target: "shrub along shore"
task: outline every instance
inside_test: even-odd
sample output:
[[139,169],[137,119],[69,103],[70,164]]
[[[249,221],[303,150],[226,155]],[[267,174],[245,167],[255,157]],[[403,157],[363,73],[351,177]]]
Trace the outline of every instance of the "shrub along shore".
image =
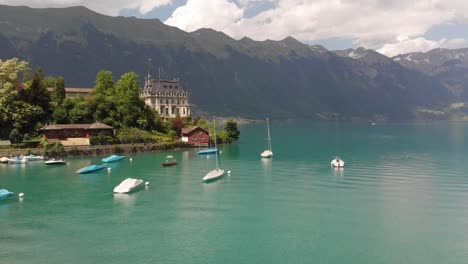
[[151,143],[119,144],[113,145],[78,146],[65,147],[61,146],[49,148],[26,148],[20,149],[14,148],[4,149],[0,149],[0,157],[7,157],[32,154],[53,158],[61,158],[69,156],[89,156],[105,154],[120,154],[127,153],[150,152],[188,148],[188,143],[177,141],[175,142]]

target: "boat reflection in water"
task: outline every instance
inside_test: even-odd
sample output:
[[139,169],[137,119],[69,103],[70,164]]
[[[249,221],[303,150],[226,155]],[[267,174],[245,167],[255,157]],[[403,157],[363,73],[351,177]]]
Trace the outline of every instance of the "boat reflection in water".
[[114,193],[114,200],[116,203],[117,204],[121,205],[124,207],[133,207],[135,204],[137,199],[137,195],[139,194],[130,194],[118,193]]

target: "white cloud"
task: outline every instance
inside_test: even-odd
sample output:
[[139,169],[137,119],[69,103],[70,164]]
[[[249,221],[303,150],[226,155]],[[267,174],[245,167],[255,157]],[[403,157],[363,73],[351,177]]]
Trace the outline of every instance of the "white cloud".
[[184,6],[179,7],[173,12],[172,16],[165,21],[166,24],[174,26],[186,31],[193,31],[202,28],[211,28],[222,31],[225,31],[237,23],[242,19],[244,12],[243,7],[238,7],[235,3],[224,0],[212,0],[208,1],[192,0],[188,0]]
[[[459,39],[434,41],[423,38],[430,28],[445,23],[456,23],[468,25],[468,1],[464,0],[189,0],[177,8],[164,23],[175,26],[187,31],[192,31],[202,28],[212,28],[223,32],[235,38],[239,39],[246,36],[256,40],[263,40],[268,39],[279,40],[288,36],[292,36],[304,42],[317,43],[321,40],[333,38],[352,40],[354,45],[381,50],[390,54],[401,53],[410,50],[423,50],[428,47],[449,45],[456,46],[465,44]],[[95,11],[109,15],[117,15],[122,8],[137,9],[142,14],[147,13],[153,9],[165,5],[173,4],[174,0],[11,0],[0,0],[0,4],[23,5],[34,7],[57,7],[83,5]],[[246,17],[245,14],[252,14],[253,9],[256,15]],[[265,6],[269,10],[257,10]],[[407,36],[407,39],[397,39],[401,36]]]
[[[468,19],[468,0],[394,0],[390,1],[382,0],[264,0],[275,4],[274,8],[262,12],[251,18],[242,18],[242,14],[251,4],[263,0],[235,0],[236,5],[230,0],[205,1],[199,0],[189,0],[185,6],[179,7],[170,19],[165,23],[190,31],[204,27],[208,27],[222,31],[231,36],[238,39],[247,36],[256,40],[272,39],[277,40],[292,36],[302,41],[315,42],[320,39],[337,38],[353,40],[354,45],[377,49],[389,43],[394,44],[394,49],[403,48],[407,45],[421,48],[435,44],[428,40],[424,41],[419,40],[431,27],[444,23],[452,22],[467,23]],[[399,43],[396,39],[401,35],[406,36],[413,40]],[[438,43],[446,45],[453,42],[459,43],[459,40],[444,40]]]
[[436,41],[428,40],[422,37],[415,38],[411,39],[406,37],[399,37],[397,42],[383,45],[384,46],[377,51],[390,57],[392,57],[400,54],[404,54],[412,52],[426,52],[433,49],[438,48],[448,48],[450,49],[468,47],[468,41],[464,39],[459,38],[451,39],[443,39]]
[[108,15],[115,16],[123,9],[137,9],[142,14],[148,13],[155,8],[162,6],[171,4],[173,0],[0,0],[0,4],[16,6],[22,6],[22,5],[36,8],[55,7],[85,6],[90,9],[97,12]]

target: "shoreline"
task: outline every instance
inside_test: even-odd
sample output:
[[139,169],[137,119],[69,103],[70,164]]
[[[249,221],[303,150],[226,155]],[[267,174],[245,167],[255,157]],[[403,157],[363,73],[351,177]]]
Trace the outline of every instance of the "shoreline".
[[10,148],[6,150],[0,149],[0,157],[10,157],[33,154],[50,158],[55,157],[68,157],[91,156],[106,154],[113,154],[154,152],[158,151],[173,150],[187,148],[193,148],[184,142],[173,142],[169,143],[165,142],[166,143],[145,143],[123,144],[88,146],[71,146],[63,147],[63,151],[61,150],[56,151],[43,148],[26,148],[18,149]]

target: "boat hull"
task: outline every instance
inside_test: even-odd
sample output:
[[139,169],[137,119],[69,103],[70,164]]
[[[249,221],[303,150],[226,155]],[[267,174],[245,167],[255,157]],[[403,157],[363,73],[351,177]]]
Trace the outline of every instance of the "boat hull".
[[202,155],[210,154],[214,154],[219,151],[218,150],[217,148],[211,148],[213,149],[208,149],[202,150],[197,152],[197,154]]
[[261,153],[261,157],[264,158],[269,158],[273,157],[273,152],[269,150],[265,150],[265,151]]
[[30,156],[24,156],[23,160],[24,159],[30,161],[40,161],[44,160],[44,157],[42,156],[28,155]]
[[224,170],[220,169],[216,169],[211,171],[206,175],[206,176],[202,178],[204,182],[216,180],[220,178],[224,175]]
[[141,187],[143,186],[143,180],[141,179],[127,178],[114,188],[113,192],[116,193],[129,193],[136,190]]
[[174,161],[175,162],[166,162],[162,163],[162,166],[166,167],[171,166],[177,165],[178,163]]
[[89,173],[101,170],[105,168],[105,166],[97,165],[89,165],[91,166],[84,167],[76,171],[76,173],[81,174]]
[[345,164],[343,160],[336,161],[338,160],[335,159],[331,161],[331,166],[337,168],[343,168]]
[[103,164],[104,163],[107,163],[116,162],[126,158],[126,156],[121,156],[113,155],[111,156],[110,156],[106,158],[102,159]]
[[6,198],[14,195],[14,193],[9,191],[5,189],[1,189],[0,192],[0,198]]
[[50,161],[45,161],[44,164],[47,165],[65,165],[66,163],[66,161],[62,160],[48,160]]
[[24,159],[14,158],[12,159],[8,159],[8,163],[11,164],[24,164],[28,162],[29,161],[23,158]]

